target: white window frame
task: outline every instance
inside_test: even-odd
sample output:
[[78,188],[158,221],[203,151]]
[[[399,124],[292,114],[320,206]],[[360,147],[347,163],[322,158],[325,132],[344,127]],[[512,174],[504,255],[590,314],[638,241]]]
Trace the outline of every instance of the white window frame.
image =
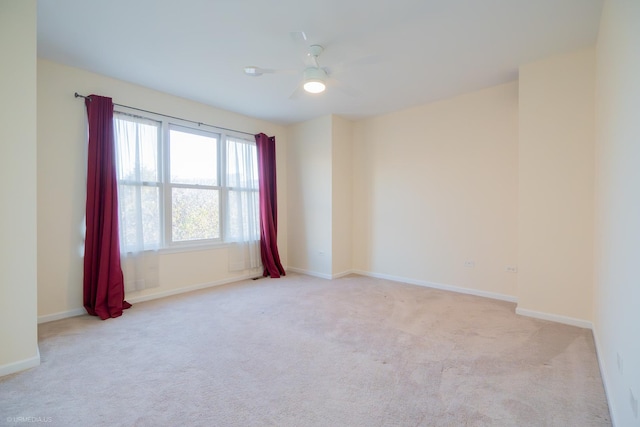
[[[163,205],[164,207],[163,176],[163,161],[164,157],[163,136],[163,129],[162,120],[156,116],[143,116],[135,112],[123,111],[114,111],[114,114],[122,114],[133,119],[138,119],[155,122],[159,124],[158,139],[156,143],[157,159],[158,164],[156,165],[158,173],[157,181],[147,181],[123,180],[117,179],[117,185],[141,187],[154,187],[158,188],[158,198],[159,210],[158,214],[160,223],[158,246],[154,245],[151,249],[157,250],[165,247],[164,235],[162,227],[165,222]],[[133,249],[130,247],[123,247],[122,250],[127,253]]]
[[[227,171],[226,158],[227,138],[239,139],[255,146],[255,142],[248,139],[246,135],[236,132],[221,129],[213,131],[206,130],[197,124],[182,120],[145,112],[144,115],[134,109],[117,106],[114,112],[146,120],[152,120],[161,123],[161,141],[158,148],[158,158],[160,175],[159,179],[160,187],[159,195],[160,213],[160,251],[166,253],[200,250],[233,244],[225,240],[228,195],[230,190],[253,191],[259,190],[228,188],[227,183]],[[217,138],[217,162],[218,186],[208,186],[181,184],[172,184],[170,180],[170,133],[171,129]],[[181,188],[192,188],[199,189],[206,188],[217,189],[219,193],[219,238],[182,241],[172,241],[172,196],[171,191],[174,186]],[[142,186],[157,184],[143,182]]]
[[[165,242],[165,247],[186,247],[218,244],[224,242],[224,214],[226,206],[223,200],[223,190],[224,186],[222,169],[226,166],[222,157],[223,153],[223,137],[221,133],[207,131],[191,126],[186,126],[167,121],[166,131],[162,133],[164,134],[163,143],[166,154],[163,185],[165,202],[164,205],[165,216],[168,220],[164,222]],[[186,184],[176,183],[172,183],[170,172],[171,168],[170,135],[171,130],[209,137],[216,139],[217,171],[217,185]],[[172,194],[173,188],[182,188],[218,191],[218,238],[177,241],[173,241],[173,232],[172,223],[173,219],[172,210],[173,205]]]

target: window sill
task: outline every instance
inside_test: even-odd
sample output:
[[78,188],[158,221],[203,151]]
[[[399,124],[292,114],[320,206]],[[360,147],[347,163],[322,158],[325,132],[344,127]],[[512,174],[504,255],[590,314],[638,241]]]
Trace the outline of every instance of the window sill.
[[222,249],[233,245],[235,243],[229,242],[220,242],[218,243],[213,243],[185,245],[178,245],[170,247],[162,248],[157,251],[161,254],[167,254],[180,253],[202,251]]

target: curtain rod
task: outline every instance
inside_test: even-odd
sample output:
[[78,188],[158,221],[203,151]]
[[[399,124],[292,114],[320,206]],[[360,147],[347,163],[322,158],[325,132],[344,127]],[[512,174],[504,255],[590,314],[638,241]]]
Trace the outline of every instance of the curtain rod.
[[[138,108],[120,104],[114,103],[114,105],[127,108],[134,110],[140,111],[165,117],[179,120],[190,123],[196,124],[199,126],[206,126],[218,129],[239,133],[248,135],[255,136],[255,134],[243,131],[222,127],[208,124],[191,120],[173,116],[155,112]],[[75,98],[82,98],[87,99],[91,102],[91,96],[85,96],[75,92],[74,95]]]

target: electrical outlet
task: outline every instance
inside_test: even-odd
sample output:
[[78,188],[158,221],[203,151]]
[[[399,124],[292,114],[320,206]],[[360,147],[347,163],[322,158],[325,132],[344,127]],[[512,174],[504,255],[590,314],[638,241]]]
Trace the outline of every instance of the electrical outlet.
[[464,262],[464,266],[468,268],[471,268],[475,267],[475,261],[471,260],[468,260]]
[[505,269],[506,272],[511,273],[517,273],[517,267],[515,266],[506,266]]
[[617,353],[617,363],[618,369],[620,374],[623,374],[623,360],[619,353]]
[[633,393],[631,389],[630,390],[630,402],[633,413],[636,419],[637,417],[638,419],[638,402]]

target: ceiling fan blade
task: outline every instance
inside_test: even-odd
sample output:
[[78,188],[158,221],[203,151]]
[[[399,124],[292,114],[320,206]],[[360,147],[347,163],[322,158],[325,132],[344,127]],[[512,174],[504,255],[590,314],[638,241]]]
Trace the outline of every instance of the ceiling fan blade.
[[269,72],[272,71],[272,70],[259,67],[255,66],[245,66],[243,70],[246,75],[254,77],[257,77]]
[[347,70],[352,67],[357,67],[362,66],[379,64],[385,61],[383,56],[378,54],[372,54],[356,59],[343,61],[330,67],[332,74],[338,74]]
[[294,69],[263,69],[264,74],[265,73],[274,74],[298,74],[300,70]]
[[244,67],[244,73],[249,76],[258,77],[264,74],[293,74],[298,73],[298,70],[288,69],[274,69],[264,68],[253,66]]
[[312,43],[310,39],[307,34],[303,31],[296,31],[294,32],[290,32],[290,36],[295,45],[297,51],[302,63],[305,67],[309,67],[316,66],[314,59],[310,53],[311,47],[317,43]]
[[330,88],[334,88],[343,93],[351,97],[358,97],[362,94],[360,91],[344,83],[337,79],[333,78],[327,78],[327,84]]
[[303,31],[292,31],[294,32],[290,32],[290,36],[293,41],[298,43],[301,42],[305,44],[306,46],[308,38],[305,32]]
[[304,93],[302,82],[299,82],[299,83],[289,97],[290,100],[296,100],[300,98]]

